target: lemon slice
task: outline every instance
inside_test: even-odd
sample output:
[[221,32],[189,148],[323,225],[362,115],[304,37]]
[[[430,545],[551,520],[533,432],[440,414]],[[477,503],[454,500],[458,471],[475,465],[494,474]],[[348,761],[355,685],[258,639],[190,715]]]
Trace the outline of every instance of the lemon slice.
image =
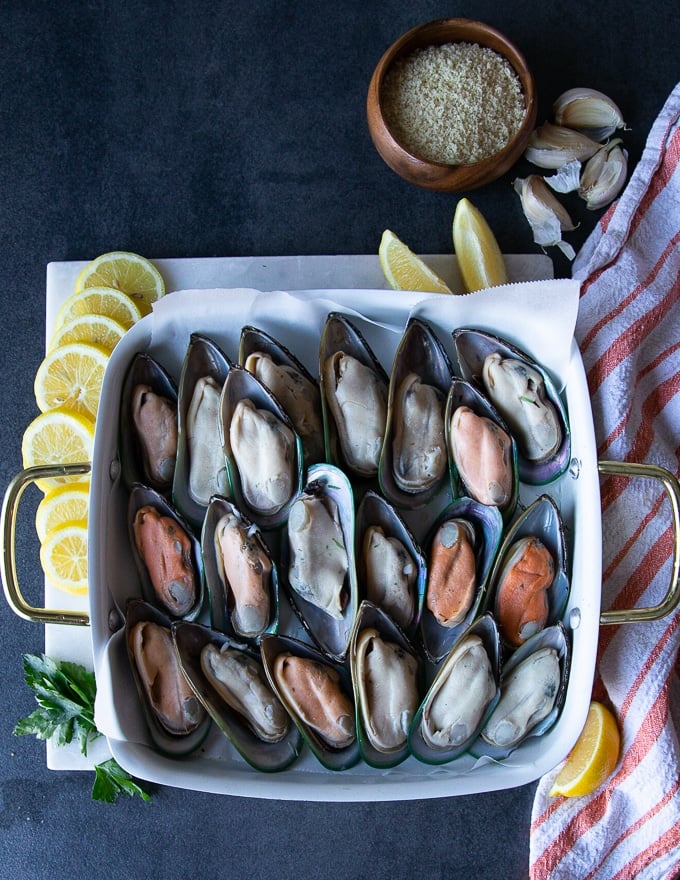
[[141,311],[135,301],[124,292],[112,288],[98,287],[89,287],[83,290],[77,291],[67,298],[57,312],[54,325],[56,330],[76,318],[86,315],[99,315],[107,317],[115,321],[127,330],[142,317]]
[[149,314],[152,304],[165,294],[165,287],[163,279],[159,271],[149,260],[135,253],[117,251],[101,255],[84,267],[76,281],[76,291],[94,287],[108,287],[124,292],[134,300],[143,314]]
[[560,795],[568,797],[587,795],[599,788],[613,772],[618,761],[620,748],[620,734],[616,719],[610,710],[600,703],[593,701],[590,705],[584,728],[566,762],[557,776],[549,793],[550,797]]
[[34,383],[35,398],[41,412],[57,408],[67,409],[95,419],[104,373],[109,357],[108,352],[99,346],[81,343],[70,343],[54,349],[48,353],[38,369]]
[[379,248],[379,261],[386,279],[392,289],[422,292],[452,293],[444,281],[419,257],[408,248],[390,229],[384,231]]
[[89,482],[84,482],[71,483],[51,489],[40,502],[37,508],[35,518],[36,531],[41,542],[45,541],[47,534],[54,529],[70,521],[87,521],[89,506]]
[[53,586],[67,592],[79,595],[88,593],[87,566],[87,524],[83,521],[69,521],[50,531],[40,546],[40,561],[46,577]]
[[[92,419],[74,412],[57,409],[45,412],[34,419],[25,430],[22,441],[22,456],[24,468],[41,465],[52,465],[91,462],[93,450],[95,425]],[[76,478],[64,477],[40,479],[36,484],[46,493],[56,486],[75,481]]]
[[75,318],[55,330],[48,346],[48,352],[58,347],[75,342],[98,345],[110,354],[115,346],[123,336],[126,331],[123,325],[108,317],[100,315],[85,314]]
[[469,292],[508,283],[508,278],[504,260],[496,239],[482,213],[465,198],[461,198],[458,203],[454,215],[452,231],[454,249],[464,287]]

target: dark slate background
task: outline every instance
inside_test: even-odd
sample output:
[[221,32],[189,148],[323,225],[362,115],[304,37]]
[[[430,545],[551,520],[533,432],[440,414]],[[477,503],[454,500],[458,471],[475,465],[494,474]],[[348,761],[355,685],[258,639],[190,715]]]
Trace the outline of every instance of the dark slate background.
[[[559,4],[536,0],[457,2],[285,2],[196,0],[192,2],[4,0],[0,16],[0,335],[0,484],[4,487],[21,466],[20,435],[37,412],[31,387],[44,347],[45,266],[49,261],[90,259],[108,250],[127,249],[152,257],[375,253],[384,227],[390,227],[418,253],[451,252],[450,228],[457,196],[419,190],[396,177],[382,162],[371,144],[365,120],[365,95],[372,70],[386,47],[410,26],[449,15],[477,18],[502,29],[523,51],[537,78],[540,122],[561,90],[579,85],[599,88],[619,102],[630,128],[624,135],[632,169],[641,155],[649,129],[680,75],[678,5],[666,0],[647,5],[619,0]],[[477,877],[510,879],[527,876],[530,816],[534,786],[469,797],[381,804],[327,804],[248,800],[158,787],[151,805],[127,799],[112,807],[90,802],[91,774],[48,772],[41,742],[11,736],[15,720],[33,710],[33,697],[23,683],[20,654],[43,649],[42,627],[17,619],[3,602],[0,606],[0,647],[3,705],[0,721],[0,878],[246,876],[279,880],[314,878]],[[506,177],[472,194],[506,253],[537,253],[510,182],[536,169],[521,161]],[[27,522],[17,540],[26,583],[41,581],[33,530]],[[569,238],[578,250],[599,216],[581,209],[574,196],[567,204],[582,224]],[[553,253],[556,275],[569,276],[569,262]]]

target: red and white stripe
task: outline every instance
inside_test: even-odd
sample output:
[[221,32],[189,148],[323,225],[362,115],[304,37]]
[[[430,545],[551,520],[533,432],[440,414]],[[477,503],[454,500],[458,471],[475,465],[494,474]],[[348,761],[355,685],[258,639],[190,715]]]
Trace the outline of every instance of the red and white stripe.
[[[608,211],[575,260],[574,274],[582,283],[576,334],[586,367],[593,408],[599,459],[659,464],[680,475],[680,87],[678,83],[654,125],[642,157],[619,201]],[[590,796],[570,799],[547,797],[557,769],[540,781],[533,806],[530,848],[530,880],[633,880],[663,880],[680,877],[680,686],[679,682],[680,610],[661,621],[601,628],[594,698],[612,705],[623,733],[621,757],[612,778]],[[673,539],[669,506],[662,488],[652,481],[609,478],[602,484],[603,536],[603,609],[653,605],[663,599],[671,578]]]

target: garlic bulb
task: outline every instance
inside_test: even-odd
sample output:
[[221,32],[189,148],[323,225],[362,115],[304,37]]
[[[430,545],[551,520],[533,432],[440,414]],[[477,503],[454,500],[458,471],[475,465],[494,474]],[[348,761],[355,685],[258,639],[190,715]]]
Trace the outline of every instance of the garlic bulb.
[[613,100],[601,92],[593,89],[585,88],[573,88],[560,95],[553,105],[554,120],[557,124],[581,131],[596,141],[602,141],[609,137],[618,129],[626,128],[621,111]]
[[583,170],[578,191],[580,196],[586,201],[587,208],[591,210],[597,210],[609,204],[621,191],[627,175],[627,152],[620,147],[621,139],[616,139],[600,149],[595,155],[588,160]]
[[597,152],[599,144],[580,132],[561,126],[546,122],[531,133],[525,153],[525,157],[534,164],[544,168],[556,169],[574,160],[585,161]]
[[516,179],[513,183],[513,187],[520,197],[523,211],[532,229],[535,244],[543,246],[557,246],[565,255],[569,259],[574,259],[575,255],[573,247],[562,240],[561,232],[572,230],[576,228],[568,213],[546,185],[544,179],[538,175],[530,175],[524,179]]

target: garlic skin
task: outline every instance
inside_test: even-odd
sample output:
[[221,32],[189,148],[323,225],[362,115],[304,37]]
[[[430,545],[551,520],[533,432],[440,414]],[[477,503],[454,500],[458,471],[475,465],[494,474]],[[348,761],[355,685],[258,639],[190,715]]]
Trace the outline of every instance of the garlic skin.
[[544,178],[545,182],[556,192],[565,193],[576,191],[578,190],[581,182],[581,174],[582,164],[577,160],[573,160],[560,168],[552,175]]
[[556,99],[553,105],[554,120],[559,125],[578,130],[595,140],[602,141],[611,136],[616,130],[626,128],[621,111],[614,101],[602,92],[588,88],[574,88],[566,91]]
[[585,161],[595,154],[600,147],[598,143],[582,133],[565,127],[546,122],[531,134],[524,154],[526,159],[539,167],[551,169],[557,169],[574,160]]
[[561,231],[573,231],[576,227],[568,213],[547,186],[543,178],[538,175],[531,175],[524,179],[516,179],[513,183],[513,187],[520,197],[523,211],[532,229],[535,244],[542,246],[557,246],[569,260],[573,260],[576,254],[572,246],[562,240]]
[[626,180],[628,153],[620,146],[621,140],[617,139],[602,147],[585,165],[581,177],[578,193],[585,201],[588,210],[598,210],[609,204],[618,196]]

